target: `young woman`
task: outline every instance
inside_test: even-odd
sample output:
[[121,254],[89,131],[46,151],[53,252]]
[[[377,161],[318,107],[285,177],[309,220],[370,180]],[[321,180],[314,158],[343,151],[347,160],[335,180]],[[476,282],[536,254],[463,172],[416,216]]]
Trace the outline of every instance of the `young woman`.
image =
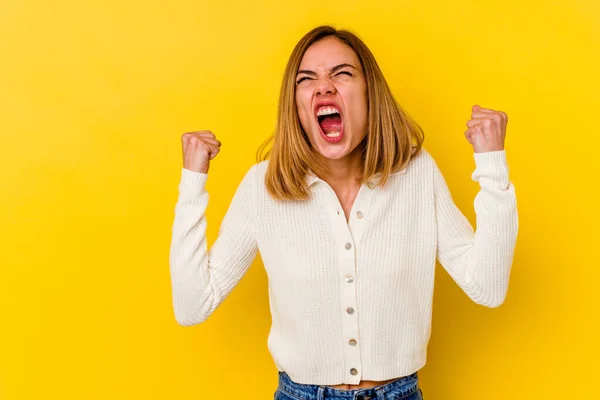
[[183,166],[172,234],[170,264],[175,318],[182,325],[195,325],[207,319],[235,287],[259,251],[267,273],[272,324],[267,344],[280,374],[275,399],[422,399],[417,372],[426,364],[426,351],[430,335],[435,258],[474,302],[491,308],[502,304],[506,295],[518,229],[518,219],[514,186],[509,180],[504,145],[507,117],[503,112],[474,106],[465,135],[474,150],[475,169],[471,178],[481,186],[474,203],[477,220],[476,232],[454,203],[444,178],[431,155],[422,146],[424,138],[421,128],[397,104],[371,52],[361,40],[349,32],[324,25],[306,34],[297,44],[287,64],[280,95],[277,126],[271,149],[261,148],[259,162],[250,167],[238,187],[212,247],[207,249],[205,211],[208,203],[207,182],[210,161],[218,154],[221,144],[210,130],[183,134]]

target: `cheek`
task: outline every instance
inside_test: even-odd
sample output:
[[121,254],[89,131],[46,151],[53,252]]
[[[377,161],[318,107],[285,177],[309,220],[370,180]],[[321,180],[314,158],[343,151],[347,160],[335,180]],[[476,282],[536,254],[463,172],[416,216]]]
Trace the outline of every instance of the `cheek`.
[[365,124],[367,119],[368,109],[368,105],[366,95],[366,90],[359,89],[347,94],[347,97],[351,99],[350,104],[352,111],[352,115],[351,120],[356,124]]
[[366,115],[368,111],[368,107],[367,94],[366,87],[361,87],[360,92],[359,98],[360,98],[361,109],[363,110],[363,114]]
[[302,124],[305,131],[307,131],[310,124],[310,102],[305,97],[300,94],[296,94],[296,105],[299,118]]

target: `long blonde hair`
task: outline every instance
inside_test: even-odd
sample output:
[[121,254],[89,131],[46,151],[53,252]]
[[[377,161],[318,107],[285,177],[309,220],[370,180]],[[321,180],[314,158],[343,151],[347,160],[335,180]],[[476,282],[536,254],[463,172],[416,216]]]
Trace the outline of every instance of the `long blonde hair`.
[[[279,97],[278,115],[275,133],[264,142],[257,151],[257,162],[270,159],[265,178],[266,188],[272,197],[279,200],[304,200],[310,198],[305,182],[305,177],[309,170],[321,177],[327,169],[312,146],[300,123],[295,98],[296,83],[295,78],[304,54],[313,43],[328,37],[334,37],[353,49],[361,63],[366,81],[368,109],[368,133],[360,145],[363,157],[363,169],[361,179],[363,183],[378,175],[378,185],[384,185],[390,174],[404,168],[411,158],[420,152],[424,138],[423,130],[395,100],[383,75],[373,55],[364,42],[351,32],[325,25],[313,29],[304,36],[295,47],[288,61],[284,74]],[[272,148],[267,150],[269,142],[273,142]]]

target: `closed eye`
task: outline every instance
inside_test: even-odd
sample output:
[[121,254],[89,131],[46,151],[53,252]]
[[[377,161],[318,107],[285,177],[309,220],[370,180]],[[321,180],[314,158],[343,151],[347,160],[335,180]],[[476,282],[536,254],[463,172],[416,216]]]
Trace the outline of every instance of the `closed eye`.
[[310,79],[311,78],[304,76],[306,77],[303,77],[298,80],[297,80],[296,84],[298,84],[302,82],[302,81],[306,79]]
[[[313,78],[306,76],[304,76],[302,77],[296,81],[296,83],[297,85],[304,81],[304,80],[308,79],[312,79]],[[349,76],[354,76],[348,71],[342,71],[338,73],[334,76],[338,76],[342,74],[345,74]]]

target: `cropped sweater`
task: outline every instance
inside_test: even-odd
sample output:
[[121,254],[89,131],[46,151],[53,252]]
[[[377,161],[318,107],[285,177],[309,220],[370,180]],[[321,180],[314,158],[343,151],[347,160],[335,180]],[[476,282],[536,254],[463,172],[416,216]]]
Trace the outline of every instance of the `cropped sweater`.
[[182,325],[193,325],[205,321],[225,299],[244,275],[259,251],[268,279],[268,292],[272,322],[267,341],[269,351],[278,370],[287,372],[294,382],[320,385],[357,384],[362,380],[380,381],[411,374],[425,365],[431,329],[434,274],[436,259],[471,300],[484,306],[498,307],[506,297],[518,228],[518,218],[514,185],[509,179],[505,150],[474,154],[475,168],[470,178],[481,186],[475,197],[476,232],[454,202],[444,178],[432,156],[423,148],[403,169],[392,174],[383,187],[367,182],[359,188],[348,222],[334,191],[325,181],[310,173],[305,176],[311,199],[300,201],[278,201],[269,196],[264,181],[268,160],[251,165],[239,185],[221,223],[218,236],[209,250],[206,235],[206,210],[210,197],[205,187],[208,175],[182,168],[177,202],[175,206],[170,253],[170,272],[175,320]]

